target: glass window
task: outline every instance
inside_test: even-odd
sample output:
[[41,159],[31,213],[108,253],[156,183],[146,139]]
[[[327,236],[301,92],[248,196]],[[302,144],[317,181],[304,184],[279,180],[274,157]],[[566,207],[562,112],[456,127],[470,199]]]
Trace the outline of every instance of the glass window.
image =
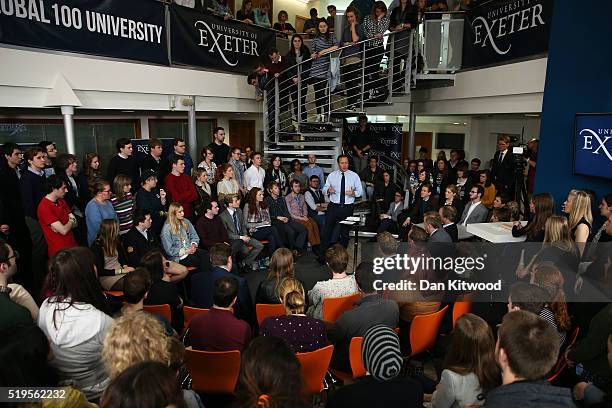
[[[137,120],[76,120],[74,125],[76,154],[80,167],[86,152],[98,152],[102,160],[103,172],[107,163],[116,152],[115,143],[118,138],[124,137],[132,139],[136,138]],[[67,151],[63,122],[55,120],[23,120],[15,119],[0,122],[0,144],[10,141],[14,142],[24,147],[38,143],[43,140],[54,141],[60,153]]]
[[[149,122],[149,132],[151,138],[172,138],[179,137],[188,142],[188,124],[187,119],[151,119]],[[212,142],[212,131],[215,126],[216,128],[216,121],[212,119],[200,119],[196,121],[197,144],[196,149],[198,157],[193,157],[196,166],[199,161],[199,155],[202,148],[208,145]]]

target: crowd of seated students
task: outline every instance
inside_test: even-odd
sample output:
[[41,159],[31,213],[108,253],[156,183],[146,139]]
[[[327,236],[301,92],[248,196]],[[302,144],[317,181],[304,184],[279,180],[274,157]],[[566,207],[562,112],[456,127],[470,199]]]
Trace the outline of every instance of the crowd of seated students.
[[[186,175],[185,143],[176,139],[171,157],[163,159],[159,142],[152,138],[147,161],[141,160],[137,182],[120,172],[111,183],[100,177],[99,157],[89,154],[85,161],[88,166],[80,176],[70,156],[54,175],[46,176],[47,160],[43,148],[34,148],[26,154],[28,169],[18,167],[19,146],[9,143],[3,146],[5,194],[2,198],[4,241],[0,242],[0,329],[8,334],[0,354],[9,356],[18,340],[39,330],[50,340],[35,347],[53,350],[53,360],[36,362],[46,370],[45,386],[71,382],[70,395],[112,406],[108,396],[122,387],[122,375],[132,375],[130,366],[140,361],[111,363],[119,343],[104,351],[106,343],[142,325],[171,337],[183,332],[183,304],[212,310],[191,320],[187,344],[203,350],[238,349],[244,351],[243,371],[247,370],[251,347],[269,341],[258,338],[281,336],[290,352],[311,351],[333,343],[332,368],[349,372],[348,351],[351,338],[365,335],[378,324],[389,329],[380,337],[395,338],[388,331],[399,327],[400,352],[409,353],[408,331],[414,316],[439,310],[443,299],[439,293],[423,292],[417,299],[395,298],[375,289],[372,263],[362,262],[353,274],[347,272],[348,254],[342,245],[321,245],[313,233],[328,208],[318,184],[325,176],[313,155],[301,173],[296,165],[292,176],[285,173],[282,162],[271,165],[268,187],[263,189],[265,177],[260,153],[241,158],[241,149],[218,145],[206,149],[205,165],[217,168],[211,186],[206,168],[192,170],[196,180]],[[606,194],[599,204],[599,216],[594,217],[592,193],[573,189],[563,206],[568,218],[555,215],[551,194],[532,195],[527,226],[514,225],[513,233],[543,244],[535,253],[527,253],[517,271],[518,281],[509,293],[507,323],[532,327],[544,353],[533,356],[525,336],[499,329],[494,361],[502,372],[501,380],[489,358],[491,338],[480,320],[472,316],[469,329],[458,323],[451,342],[460,350],[478,348],[482,360],[476,364],[473,351],[461,356],[449,351],[438,391],[432,396],[433,406],[453,406],[445,401],[505,407],[503,399],[555,399],[569,406],[570,395],[564,390],[541,384],[562,349],[578,374],[575,396],[588,405],[603,402],[610,379],[610,367],[604,364],[611,317],[609,305],[591,308],[587,314],[571,300],[604,286],[610,261],[609,242],[612,235],[612,196]],[[418,183],[408,186],[420,195],[408,209],[398,209],[406,203],[401,190],[392,188],[382,171],[370,197],[381,218],[406,228],[407,245],[417,253],[419,243],[458,241],[457,224],[486,221],[490,211],[481,203],[488,179],[481,185],[464,176],[467,170],[453,152],[446,171],[444,197],[436,198],[425,159],[409,165],[416,171],[421,167]],[[47,244],[43,254],[49,257],[44,281],[34,286],[30,263],[20,257],[34,251],[23,246],[22,235],[29,236],[24,213],[10,212],[21,199],[36,208],[35,219]],[[295,278],[295,264],[309,246],[316,252],[323,249],[330,277],[309,287]],[[329,326],[321,322],[323,299],[360,293],[355,307]],[[392,375],[378,378],[364,356],[370,375],[363,380],[363,389],[397,389],[409,379]],[[256,325],[255,303],[283,303],[286,316],[270,318]],[[267,264],[256,259],[270,255],[266,279],[260,283],[253,300],[244,274]],[[92,190],[78,192],[86,204],[81,216],[74,215],[80,204],[68,205],[66,197],[74,180]],[[170,357],[156,358],[167,346],[134,342],[120,347],[154,347],[155,351],[134,353],[168,366]],[[120,139],[115,167],[131,169],[131,149]],[[146,305],[170,304],[171,321],[143,313]],[[412,381],[413,394],[398,396],[418,404],[428,385]],[[376,241],[392,257],[396,240],[382,230]],[[329,401],[330,406],[345,406],[357,392],[340,391]],[[6,384],[21,386],[40,385],[30,372],[22,377],[5,380]],[[505,194],[495,192],[491,212],[510,206]],[[585,337],[573,345],[568,340],[578,321]],[[593,262],[576,280],[568,281],[581,261]],[[459,196],[459,175],[469,187],[465,204]],[[123,291],[124,305],[103,290]],[[195,189],[208,186],[209,195],[198,204],[200,197]],[[418,278],[435,279],[429,270],[417,271]],[[238,401],[245,391],[243,373],[239,382]],[[296,324],[300,328],[287,335],[282,327]],[[309,188],[304,190],[300,174],[308,174]],[[535,372],[524,361],[542,361]],[[156,186],[164,168],[169,169],[161,187]],[[225,152],[217,165],[211,151]],[[236,174],[242,174],[242,184],[235,190]],[[449,177],[457,166],[457,184]],[[283,176],[287,187],[285,196],[280,187]],[[153,214],[157,217],[160,232],[156,232]],[[154,161],[160,173],[148,168]],[[142,187],[131,196],[139,181]],[[218,202],[219,189],[225,194]]]

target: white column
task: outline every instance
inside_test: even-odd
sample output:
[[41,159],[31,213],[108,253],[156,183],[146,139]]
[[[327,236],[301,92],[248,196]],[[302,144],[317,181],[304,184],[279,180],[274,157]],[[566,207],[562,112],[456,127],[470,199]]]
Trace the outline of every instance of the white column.
[[61,107],[61,112],[63,116],[65,135],[66,140],[67,152],[71,154],[76,154],[73,117],[74,113],[74,107],[65,105]]
[[[189,107],[188,114],[188,138],[189,152],[194,161],[198,161],[199,156],[197,150],[197,137],[196,118],[196,114],[195,97],[192,97],[192,103]],[[196,165],[197,167],[197,163],[193,163]]]
[[414,107],[414,102],[411,102],[410,105],[409,128],[408,149],[407,151],[409,159],[413,160],[417,159],[417,155],[415,151],[415,139],[416,117]]

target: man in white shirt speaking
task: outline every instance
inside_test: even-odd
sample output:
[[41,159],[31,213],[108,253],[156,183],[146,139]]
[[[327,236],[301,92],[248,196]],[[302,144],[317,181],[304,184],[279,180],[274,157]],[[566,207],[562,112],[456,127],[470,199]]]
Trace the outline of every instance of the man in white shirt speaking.
[[346,248],[348,245],[348,230],[347,226],[338,223],[353,215],[353,210],[355,199],[361,197],[363,193],[361,181],[358,174],[348,169],[349,165],[349,159],[347,155],[340,155],[337,159],[339,169],[333,172],[329,175],[323,188],[323,194],[327,195],[329,199],[325,222],[325,235],[322,240],[322,252],[333,242],[338,242]]

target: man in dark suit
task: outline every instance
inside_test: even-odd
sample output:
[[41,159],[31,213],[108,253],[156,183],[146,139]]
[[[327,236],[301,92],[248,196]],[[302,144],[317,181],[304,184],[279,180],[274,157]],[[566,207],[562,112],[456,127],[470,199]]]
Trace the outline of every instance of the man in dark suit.
[[154,249],[162,250],[161,244],[156,234],[151,231],[152,219],[150,210],[138,209],[134,212],[133,219],[133,227],[125,234],[121,237],[128,256],[128,265],[139,265],[143,256],[148,252]]
[[457,211],[454,207],[450,206],[443,206],[439,208],[439,212],[444,230],[446,231],[451,238],[452,242],[459,242],[458,234],[458,230],[457,226],[455,222],[457,215]]
[[438,210],[438,201],[434,195],[433,197],[433,187],[429,184],[422,184],[420,192],[420,196],[416,201],[414,205],[410,211],[403,211],[397,218],[399,229],[399,236],[402,240],[405,238],[411,225],[422,223],[426,212]]
[[501,135],[498,140],[498,149],[495,154],[492,161],[492,167],[491,172],[493,184],[495,185],[498,194],[503,193],[511,197],[514,197],[515,182],[515,168],[513,155],[510,146],[510,138],[506,135]]
[[258,269],[256,262],[257,257],[263,248],[263,244],[257,240],[248,236],[243,224],[243,214],[240,208],[240,200],[236,194],[227,194],[224,198],[227,210],[221,213],[219,216],[226,230],[230,241],[230,245],[235,245],[235,241],[241,241],[240,252],[243,258],[243,264],[248,267],[254,270]]
[[213,269],[210,274],[201,273],[192,275],[191,299],[195,307],[204,308],[209,308],[213,306],[213,292],[214,282],[218,279],[224,277],[234,277],[238,282],[238,292],[236,305],[234,307],[234,314],[239,318],[252,322],[254,317],[251,297],[246,280],[246,279],[230,273],[232,266],[231,248],[228,244],[222,243],[214,244],[210,251],[210,258],[213,265]]
[[425,229],[429,235],[428,242],[433,243],[452,243],[452,240],[450,236],[443,227],[441,218],[438,212],[432,211],[425,214],[424,221]]
[[[160,172],[162,165],[168,166],[162,162],[165,160],[162,157],[163,151],[163,147],[162,143],[159,139],[155,138],[150,138],[148,144],[149,150],[149,154],[145,156],[142,160],[141,165],[141,172],[144,176],[145,171],[149,170],[159,176]],[[163,186],[164,178],[158,178],[158,179],[157,187],[161,188]],[[142,182],[147,181],[144,179],[142,179]]]
[[465,225],[473,223],[481,223],[486,222],[488,215],[488,210],[481,202],[481,198],[484,193],[484,189],[482,185],[476,185],[471,188],[469,194],[470,200],[464,209],[462,217],[459,223],[461,225]]

